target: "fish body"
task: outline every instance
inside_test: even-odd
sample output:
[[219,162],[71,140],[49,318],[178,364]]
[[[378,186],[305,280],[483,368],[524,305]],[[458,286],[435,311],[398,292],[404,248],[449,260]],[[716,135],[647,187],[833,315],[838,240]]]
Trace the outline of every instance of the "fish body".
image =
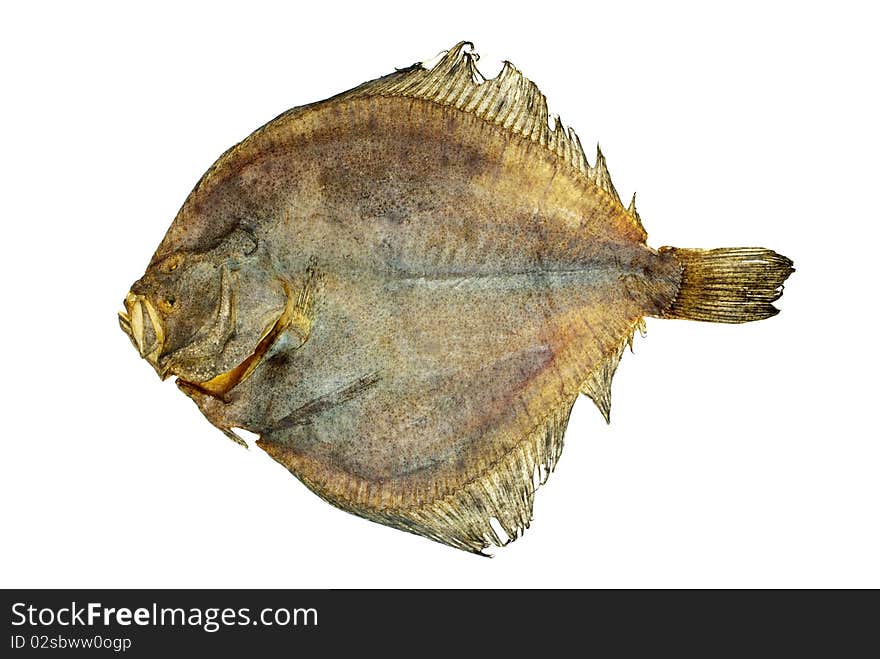
[[757,320],[777,313],[772,304],[792,269],[790,260],[764,248],[689,250],[650,247],[634,204],[621,204],[600,151],[590,166],[574,133],[558,120],[550,126],[543,94],[508,62],[495,80],[480,77],[468,43],[453,47],[431,70],[417,64],[324,101],[287,111],[221,156],[188,197],[140,280],[132,286],[120,324],[161,377],[172,375],[213,424],[238,442],[234,427],[258,433],[259,445],[328,502],[363,517],[476,553],[503,542],[490,523],[494,517],[511,540],[529,526],[535,488],[548,477],[559,457],[569,412],[579,393],[590,396],[608,419],[611,379],[623,351],[647,316],[729,322]]

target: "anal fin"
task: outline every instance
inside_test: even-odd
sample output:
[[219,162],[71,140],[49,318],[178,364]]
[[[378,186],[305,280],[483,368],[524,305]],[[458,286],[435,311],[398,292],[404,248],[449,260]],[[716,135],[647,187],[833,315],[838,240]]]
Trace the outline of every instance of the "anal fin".
[[632,329],[612,352],[593,369],[588,377],[581,386],[581,393],[589,397],[596,405],[607,423],[610,423],[611,393],[611,383],[624,351],[627,346],[632,347],[633,332],[638,329],[644,335],[644,319],[639,319]]
[[[285,466],[308,487],[326,501],[352,514],[470,552],[482,555],[489,546],[502,546],[516,539],[530,526],[536,489],[545,482],[554,469],[561,455],[564,435],[573,403],[573,398],[553,408],[543,421],[504,455],[485,466],[476,477],[445,495],[415,504],[376,506],[359,500],[351,494],[369,491],[369,485],[351,477],[346,484],[321,482],[312,478],[308,460],[299,455],[287,444],[263,438],[257,442],[271,457]],[[507,537],[502,539],[493,526],[494,519]]]

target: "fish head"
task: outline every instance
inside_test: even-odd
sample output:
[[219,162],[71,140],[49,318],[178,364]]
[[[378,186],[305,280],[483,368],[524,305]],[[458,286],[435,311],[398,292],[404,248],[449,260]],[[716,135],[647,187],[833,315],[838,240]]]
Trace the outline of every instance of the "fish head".
[[153,367],[162,379],[174,375],[188,382],[196,384],[212,380],[246,360],[285,309],[288,297],[265,253],[260,250],[257,241],[249,231],[237,228],[217,244],[205,250],[180,250],[154,260],[141,278],[133,284],[124,301],[125,311],[119,313],[119,324],[141,356]]

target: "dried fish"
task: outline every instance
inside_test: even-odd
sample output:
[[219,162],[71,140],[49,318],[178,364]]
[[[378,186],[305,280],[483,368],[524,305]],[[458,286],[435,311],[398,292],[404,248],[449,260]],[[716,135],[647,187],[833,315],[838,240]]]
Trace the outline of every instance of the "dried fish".
[[793,263],[775,252],[762,248],[651,249],[634,202],[622,205],[600,151],[590,166],[575,133],[556,118],[551,126],[544,95],[509,62],[494,80],[480,75],[470,43],[460,43],[429,70],[418,63],[329,99],[285,112],[222,155],[189,195],[142,276],[129,290],[119,321],[142,357],[164,378],[173,375],[211,423],[240,444],[235,427],[259,434],[257,444],[329,503],[366,518],[475,553],[502,542],[492,520],[513,540],[530,524],[534,492],[558,463],[570,410],[579,392],[589,396],[609,419],[611,381],[624,349],[647,316],[736,323],[771,317]]

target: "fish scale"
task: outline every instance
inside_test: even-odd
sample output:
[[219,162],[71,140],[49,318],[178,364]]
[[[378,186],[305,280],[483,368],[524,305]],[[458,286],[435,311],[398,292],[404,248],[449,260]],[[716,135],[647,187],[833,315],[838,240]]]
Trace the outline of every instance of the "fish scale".
[[[546,481],[560,457],[570,409],[579,394],[588,395],[609,420],[611,382],[619,360],[646,316],[737,323],[769,318],[793,263],[766,248],[651,249],[634,200],[623,207],[600,149],[590,166],[575,132],[548,114],[545,96],[508,61],[494,80],[480,75],[472,45],[464,41],[446,52],[432,68],[416,64],[323,101],[288,110],[221,155],[185,201],[143,275],[132,287],[119,322],[141,354],[163,377],[171,375],[212,424],[238,442],[237,427],[259,434],[257,444],[327,502],[368,519],[476,553],[519,537],[530,524],[536,486]],[[491,525],[495,519],[504,531],[504,540]]]

